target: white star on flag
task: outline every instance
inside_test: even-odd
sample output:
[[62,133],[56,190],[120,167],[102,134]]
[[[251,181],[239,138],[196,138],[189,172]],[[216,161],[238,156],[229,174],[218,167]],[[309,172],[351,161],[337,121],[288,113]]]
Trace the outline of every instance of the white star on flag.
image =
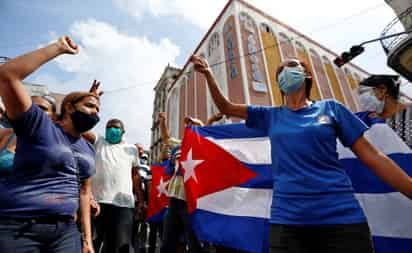
[[157,197],[159,198],[163,194],[167,196],[168,196],[168,193],[166,188],[169,182],[167,181],[163,182],[163,176],[160,180],[160,182],[158,186],[157,185],[158,192],[159,192]]
[[184,182],[185,182],[191,178],[193,178],[198,183],[195,172],[195,167],[204,162],[204,160],[193,160],[192,157],[192,149],[190,149],[188,153],[187,160],[181,162],[182,166],[185,170],[184,177]]

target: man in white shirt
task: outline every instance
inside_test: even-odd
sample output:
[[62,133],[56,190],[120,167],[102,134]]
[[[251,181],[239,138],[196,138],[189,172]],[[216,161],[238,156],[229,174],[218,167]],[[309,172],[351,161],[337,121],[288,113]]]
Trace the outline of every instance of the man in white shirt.
[[133,252],[132,241],[132,230],[134,213],[138,213],[143,206],[140,202],[135,204],[135,194],[141,195],[140,178],[138,171],[139,165],[137,148],[132,144],[128,144],[124,142],[123,137],[125,130],[123,123],[117,119],[112,119],[107,122],[105,137],[92,138],[96,149],[96,174],[92,179],[92,191],[94,197],[101,207],[101,212],[95,221],[97,236],[95,243],[95,250],[98,251],[103,244],[103,252],[111,253],[128,252]]

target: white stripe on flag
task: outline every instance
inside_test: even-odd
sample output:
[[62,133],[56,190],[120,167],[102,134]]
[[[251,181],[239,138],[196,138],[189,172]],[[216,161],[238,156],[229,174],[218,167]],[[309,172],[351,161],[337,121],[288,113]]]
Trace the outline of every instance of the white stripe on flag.
[[397,238],[412,239],[412,221],[411,217],[412,211],[412,201],[400,193],[396,191],[395,193],[373,194],[370,193],[366,194],[355,194],[366,215],[368,220],[372,235],[377,236],[390,237]]
[[266,218],[270,218],[270,210],[272,199],[272,190],[266,189],[260,189],[233,187],[228,189],[202,197],[198,201],[196,208],[224,215],[248,217]]
[[271,164],[271,148],[270,139],[267,137],[247,138],[221,139],[215,139],[208,137],[207,139],[224,149],[231,154],[236,158],[241,161],[245,163],[252,164]]
[[[412,201],[407,198],[400,193],[373,194],[355,194],[364,211],[371,229],[372,235],[377,236],[412,239],[412,220],[410,217],[412,213]],[[243,217],[270,218],[270,210],[272,198],[272,190],[264,189],[258,189],[233,187],[222,191],[202,197],[198,201],[198,208],[207,211],[223,215]]]
[[[365,136],[368,141],[379,150],[388,156],[389,154],[402,153],[407,154],[412,153],[411,149],[407,146],[397,134],[386,124],[374,124],[365,134]],[[337,149],[339,155],[339,159],[357,158],[353,152],[349,148],[345,148],[338,140]]]

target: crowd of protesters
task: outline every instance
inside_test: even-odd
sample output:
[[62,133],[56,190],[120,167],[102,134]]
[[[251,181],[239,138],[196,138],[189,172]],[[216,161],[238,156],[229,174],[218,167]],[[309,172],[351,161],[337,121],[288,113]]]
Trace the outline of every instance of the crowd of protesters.
[[[181,140],[171,137],[167,124],[166,113],[158,114],[162,143],[160,159],[151,163],[166,162],[172,173],[168,188],[169,206],[162,223],[146,222],[145,212],[151,186],[151,174],[148,156],[141,145],[127,143],[124,137],[127,129],[121,119],[111,119],[106,123],[105,136],[97,136],[91,130],[99,121],[100,98],[103,94],[99,88],[99,82],[94,81],[89,91],[72,92],[64,98],[58,115],[56,101],[50,96],[29,96],[21,81],[44,64],[63,54],[78,54],[79,48],[73,40],[66,36],[45,47],[18,57],[0,65],[0,96],[4,104],[0,106],[0,252],[8,253],[17,252],[77,252],[90,253],[155,252],[157,248],[161,253],[176,252],[205,252],[211,245],[199,241],[191,225],[188,212],[182,170],[179,163],[181,152]],[[214,115],[205,123],[188,115],[183,121],[186,126],[212,125],[226,115],[245,119],[247,127],[260,129],[267,132],[276,155],[273,159],[281,159],[282,168],[274,168],[274,190],[269,239],[271,252],[332,252],[373,252],[370,230],[362,210],[350,189],[350,183],[336,160],[336,138],[349,148],[384,181],[407,196],[412,197],[412,180],[394,162],[374,148],[363,136],[367,128],[353,113],[335,101],[312,101],[309,96],[313,77],[304,62],[294,59],[283,62],[276,71],[276,76],[286,103],[280,107],[250,106],[232,103],[222,93],[207,62],[202,57],[192,56],[192,62],[196,70],[206,77],[211,96],[220,112]],[[399,102],[397,90],[390,84],[394,77],[374,76],[362,82],[367,86],[374,86],[371,116],[386,118],[403,109]],[[305,210],[316,202],[323,213],[314,212],[309,217]],[[311,243],[325,237],[334,237],[334,244]],[[237,251],[214,245],[215,252],[233,252]],[[316,119],[320,116],[327,117],[327,122],[319,126]],[[305,172],[304,183],[299,175],[304,168]],[[302,139],[306,147],[302,149]]]

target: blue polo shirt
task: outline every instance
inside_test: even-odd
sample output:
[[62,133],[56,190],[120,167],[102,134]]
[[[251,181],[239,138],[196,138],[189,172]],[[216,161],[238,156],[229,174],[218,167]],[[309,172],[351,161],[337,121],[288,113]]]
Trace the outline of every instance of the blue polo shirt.
[[76,138],[65,133],[61,127],[53,122],[37,105],[33,104],[30,109],[19,118],[11,123],[17,136],[17,142],[13,173],[8,177],[0,181],[0,217],[31,218],[49,216],[73,216],[79,207],[79,182],[88,178],[95,173],[95,152],[93,146],[82,138]]
[[277,224],[302,225],[346,224],[366,222],[365,216],[354,194],[350,179],[339,162],[337,150],[337,137],[345,147],[351,147],[356,140],[368,129],[366,125],[350,111],[341,104],[333,100],[316,101],[309,106],[298,110],[292,110],[286,107],[273,107],[249,106],[246,126],[266,131],[270,138],[273,176],[273,197],[270,222]]

